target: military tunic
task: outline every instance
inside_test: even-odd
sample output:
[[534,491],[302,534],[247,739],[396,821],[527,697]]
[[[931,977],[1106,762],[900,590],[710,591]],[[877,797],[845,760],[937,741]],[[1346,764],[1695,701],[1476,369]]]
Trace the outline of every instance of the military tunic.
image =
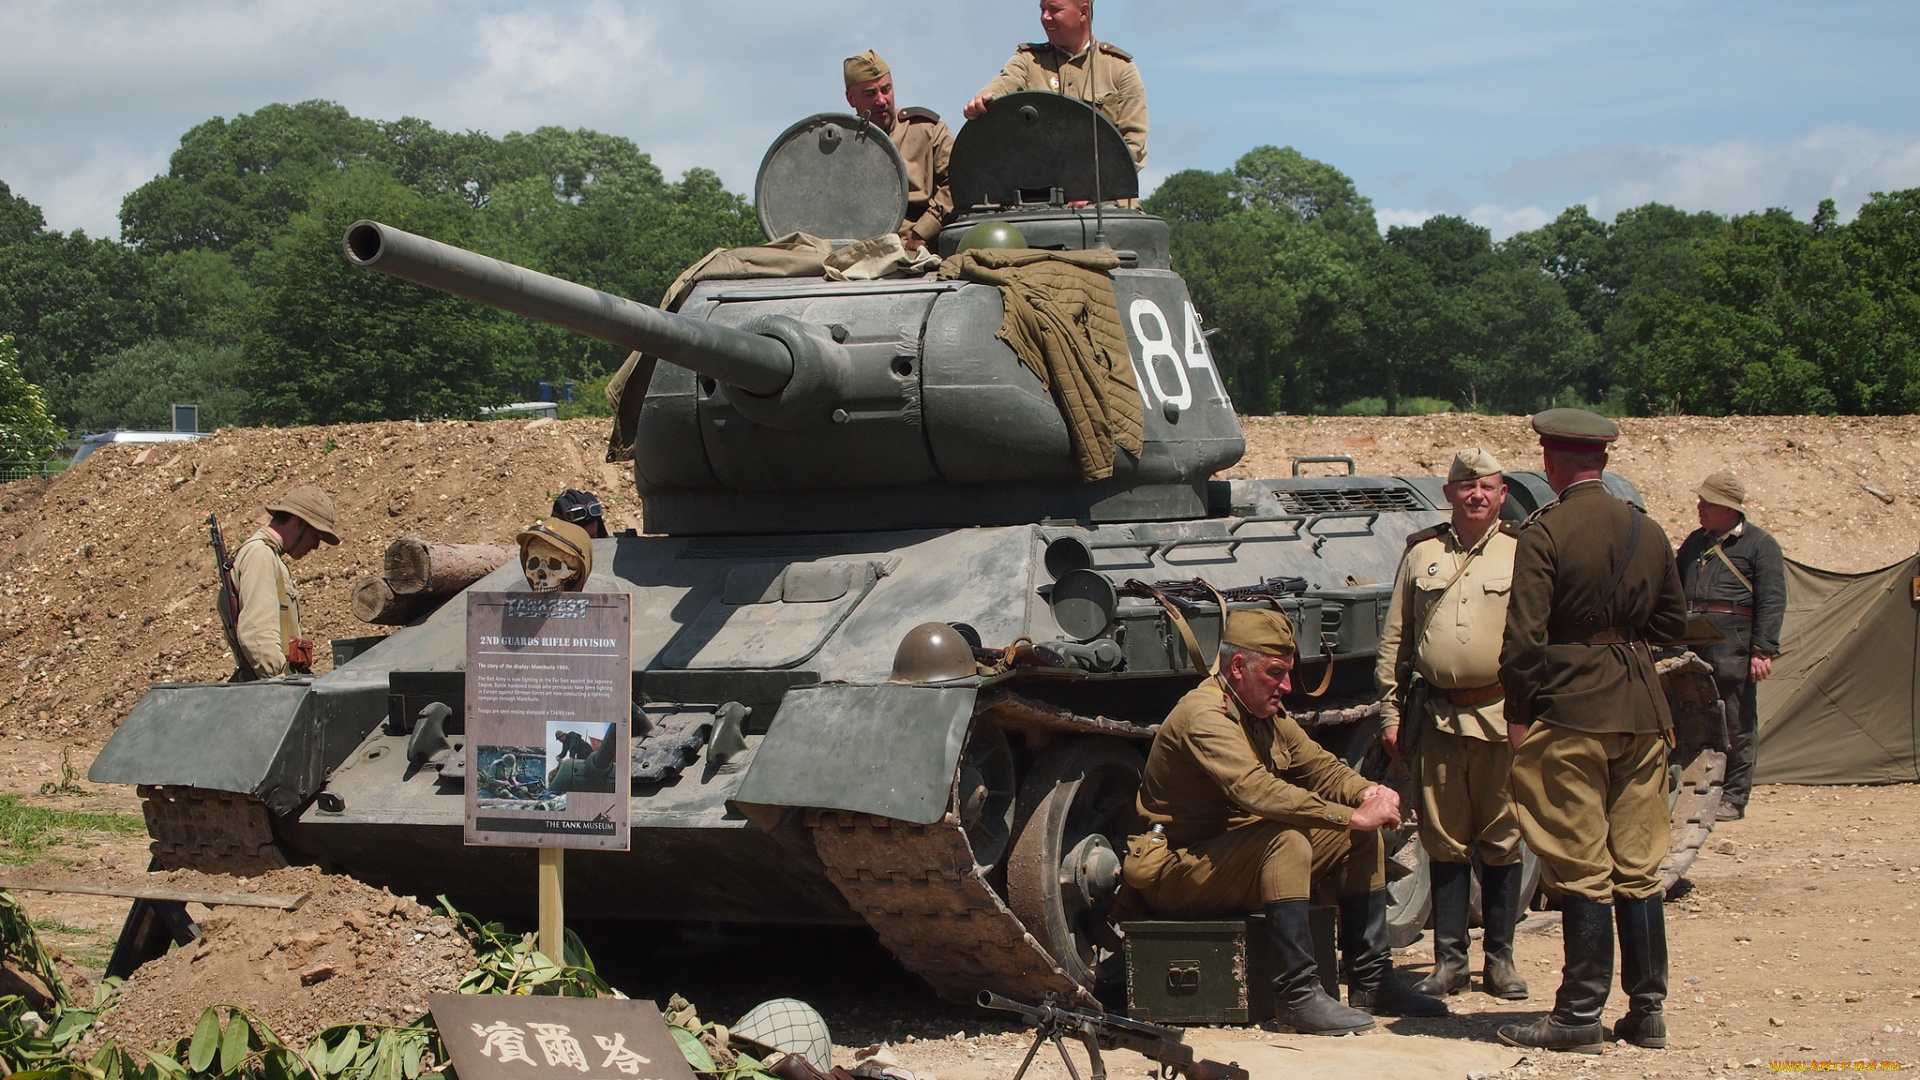
[[1751,658],[1777,656],[1786,603],[1783,554],[1775,538],[1745,519],[1722,537],[1698,528],[1683,543],[1677,555],[1678,568],[1690,611],[1704,615],[1728,638],[1727,642],[1693,647],[1695,652],[1712,665],[1721,697],[1726,702],[1729,751],[1723,799],[1731,806],[1744,807],[1750,795],[1755,764],[1756,685],[1751,678]]
[[931,110],[914,107],[898,110],[889,136],[905,161],[909,192],[908,208],[901,230],[903,237],[910,234],[931,245],[954,210],[948,175],[954,137],[948,126]]
[[1163,825],[1165,833],[1132,837],[1124,870],[1126,880],[1162,918],[1196,918],[1243,915],[1273,901],[1308,898],[1311,885],[1325,880],[1337,895],[1358,895],[1385,886],[1383,852],[1376,832],[1351,832],[1346,825],[1371,784],[1313,741],[1291,717],[1255,718],[1245,714],[1217,676],[1182,697],[1158,732],[1147,761],[1136,805],[1145,825]]
[[[1426,725],[1415,740],[1402,735],[1403,748],[1415,743],[1420,839],[1432,860],[1466,864],[1477,854],[1484,865],[1509,865],[1519,860],[1520,829],[1509,788],[1513,749],[1506,732],[1499,662],[1517,541],[1507,525],[1492,528],[1470,551],[1448,523],[1411,536],[1398,572],[1381,642],[1375,677],[1382,694],[1382,726]],[[1421,716],[1402,718],[1399,705],[1403,690],[1417,673],[1429,688]]]
[[1074,55],[1048,42],[1021,44],[1001,72],[979,92],[997,97],[1021,91],[1053,91],[1087,102],[1116,125],[1131,151],[1136,169],[1143,168],[1147,158],[1148,115],[1144,87],[1131,55],[1105,42],[1095,42]]
[[287,653],[289,641],[300,636],[299,599],[277,535],[263,526],[234,552],[232,576],[241,606],[235,636],[242,655],[235,660],[249,668],[257,678],[271,678],[289,674]]
[[[1598,902],[1644,899],[1659,893],[1658,868],[1669,844],[1666,766],[1671,717],[1646,641],[1673,640],[1685,632],[1687,610],[1669,540],[1643,512],[1609,494],[1597,479],[1572,484],[1523,528],[1516,551],[1502,662],[1508,723],[1531,725],[1514,758],[1513,786],[1525,840],[1551,871],[1555,892]],[[1616,586],[1607,594],[1634,531],[1638,538]]]

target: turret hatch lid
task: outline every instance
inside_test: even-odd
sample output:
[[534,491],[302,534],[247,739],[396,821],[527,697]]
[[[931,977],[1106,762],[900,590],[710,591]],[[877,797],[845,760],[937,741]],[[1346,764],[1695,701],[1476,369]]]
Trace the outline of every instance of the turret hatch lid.
[[797,122],[776,139],[766,152],[756,180],[755,201],[759,220],[769,240],[797,231],[828,240],[860,240],[899,230],[908,205],[909,186],[904,161],[884,130],[853,115],[821,113]]

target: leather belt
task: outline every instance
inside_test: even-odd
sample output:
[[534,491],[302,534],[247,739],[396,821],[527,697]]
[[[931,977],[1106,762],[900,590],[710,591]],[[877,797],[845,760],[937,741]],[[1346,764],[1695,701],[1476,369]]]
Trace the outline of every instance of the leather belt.
[[1607,627],[1575,627],[1553,628],[1549,629],[1549,645],[1583,644],[1588,645],[1629,644],[1642,639],[1637,629],[1630,627],[1611,626]]
[[1727,614],[1750,618],[1754,616],[1754,610],[1751,606],[1713,601],[1693,601],[1689,603],[1689,613],[1700,614]]
[[1455,707],[1470,707],[1488,703],[1499,699],[1504,696],[1504,686],[1497,682],[1483,687],[1453,690],[1434,687],[1437,693]]

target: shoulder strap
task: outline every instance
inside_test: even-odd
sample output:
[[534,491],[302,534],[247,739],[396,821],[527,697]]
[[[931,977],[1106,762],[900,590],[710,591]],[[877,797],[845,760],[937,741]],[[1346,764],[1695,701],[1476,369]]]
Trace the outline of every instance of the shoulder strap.
[[908,119],[919,119],[923,118],[930,121],[937,122],[941,119],[938,113],[923,107],[908,107],[900,110],[899,116]]
[[1130,54],[1123,50],[1106,42],[1099,42],[1099,49],[1100,51],[1124,61],[1132,62],[1134,58]]
[[[1159,588],[1138,579],[1131,579],[1125,584],[1145,592],[1160,604],[1170,617],[1182,639],[1196,670],[1204,676],[1212,676],[1212,666],[1202,652],[1192,628],[1171,598]],[[1225,631],[1226,606],[1223,599],[1220,604],[1223,636]]]
[[1741,572],[1724,551],[1724,539],[1715,542],[1708,553],[1718,558],[1750,594],[1756,594],[1755,588],[1748,576]]
[[1623,579],[1637,546],[1640,530],[1642,513],[1627,503],[1630,515],[1629,531],[1625,550],[1615,569],[1613,576],[1589,615],[1589,621],[1597,621],[1601,610],[1609,604],[1617,588]]

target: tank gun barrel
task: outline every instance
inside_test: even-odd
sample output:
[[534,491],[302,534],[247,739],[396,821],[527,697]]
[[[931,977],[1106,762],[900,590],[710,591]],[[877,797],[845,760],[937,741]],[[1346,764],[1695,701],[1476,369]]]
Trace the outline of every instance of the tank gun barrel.
[[778,395],[794,377],[795,359],[788,346],[776,338],[703,322],[433,240],[374,221],[362,220],[349,227],[343,241],[349,263],[627,348],[652,354],[757,395]]

